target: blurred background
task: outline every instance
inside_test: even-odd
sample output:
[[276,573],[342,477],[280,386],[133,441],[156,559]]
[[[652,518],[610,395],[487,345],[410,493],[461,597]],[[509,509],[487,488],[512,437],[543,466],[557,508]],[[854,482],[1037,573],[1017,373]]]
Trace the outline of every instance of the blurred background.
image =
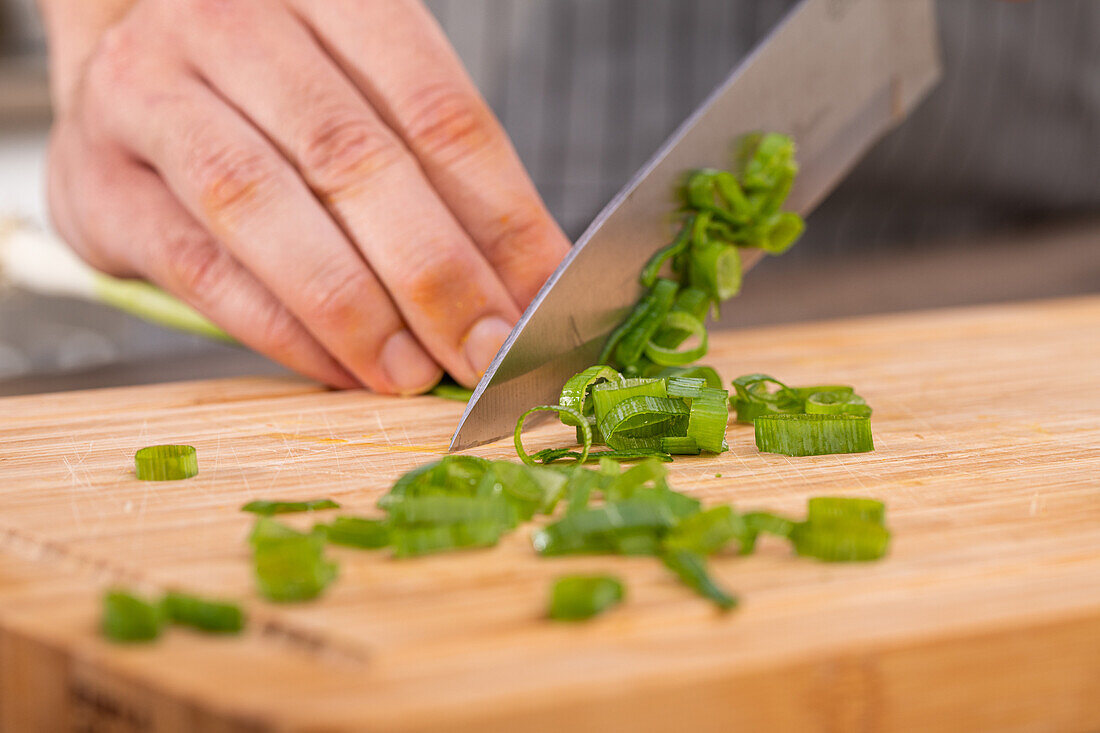
[[[946,74],[937,89],[903,125],[883,140],[808,222],[808,233],[792,251],[753,270],[739,299],[723,310],[723,325],[735,326],[1100,292],[1100,42],[1100,1],[1086,0],[1004,3],[987,0],[941,0],[938,6]],[[472,74],[507,129],[553,213],[574,237],[679,123],[782,16],[794,0],[428,0]],[[0,395],[250,373],[280,372],[280,367],[240,349],[168,332],[103,307],[0,289]],[[50,119],[44,37],[31,0],[0,0],[0,215],[13,213],[45,226],[44,157]]]

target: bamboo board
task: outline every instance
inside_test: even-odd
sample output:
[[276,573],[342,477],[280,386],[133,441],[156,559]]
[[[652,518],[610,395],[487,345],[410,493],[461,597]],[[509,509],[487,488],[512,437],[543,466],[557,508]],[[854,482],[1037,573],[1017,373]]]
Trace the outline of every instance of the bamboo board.
[[[1068,731],[1100,728],[1100,297],[881,317],[719,334],[709,360],[727,377],[763,370],[794,384],[851,382],[874,407],[875,453],[795,459],[757,453],[750,428],[730,425],[728,454],[676,460],[672,485],[706,501],[801,514],[807,497],[824,493],[884,498],[895,539],[888,559],[876,564],[834,566],[791,557],[782,544],[765,544],[753,558],[717,558],[714,572],[743,599],[739,611],[719,615],[648,558],[537,559],[526,527],[490,550],[399,562],[380,554],[334,549],[341,576],[320,602],[283,606],[263,602],[254,594],[244,538],[251,520],[236,509],[251,498],[337,498],[350,513],[373,513],[373,502],[401,472],[441,455],[462,405],[430,398],[401,399],[325,391],[296,380],[238,379],[0,400],[0,728],[4,731],[500,730],[885,731]],[[242,600],[253,619],[244,637],[218,640],[174,629],[153,646],[113,647],[96,634],[100,593],[113,582],[151,590],[173,587]],[[609,571],[625,578],[629,597],[622,607],[586,625],[559,625],[541,619],[551,578],[580,570]],[[132,477],[132,454],[142,445],[188,441],[199,450],[201,476],[186,482],[149,484]],[[531,449],[564,443],[570,429],[546,425],[531,432]],[[506,440],[473,452],[495,458],[515,455]]]

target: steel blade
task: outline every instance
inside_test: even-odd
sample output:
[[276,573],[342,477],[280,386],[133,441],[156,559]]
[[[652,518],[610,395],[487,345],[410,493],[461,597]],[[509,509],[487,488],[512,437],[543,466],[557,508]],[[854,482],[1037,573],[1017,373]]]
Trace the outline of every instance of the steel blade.
[[[803,0],[674,134],[596,218],[533,301],[480,381],[449,446],[455,451],[510,435],[519,414],[535,404],[556,404],[561,386],[569,377],[594,362],[605,338],[639,297],[638,272],[653,253],[670,241],[673,185],[686,170],[702,167],[729,168],[733,139],[754,129],[789,133],[796,142],[801,169],[787,207],[807,216],[876,140],[904,118],[936,81],[940,72],[933,0]],[[744,267],[755,265],[760,253],[744,250]]]

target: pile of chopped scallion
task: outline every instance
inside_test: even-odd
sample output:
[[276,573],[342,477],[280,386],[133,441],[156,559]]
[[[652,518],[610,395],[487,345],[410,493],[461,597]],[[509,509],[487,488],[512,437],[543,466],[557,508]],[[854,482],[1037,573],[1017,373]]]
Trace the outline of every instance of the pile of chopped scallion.
[[[652,556],[659,559],[681,582],[725,611],[738,600],[709,574],[708,557],[733,549],[737,554],[751,554],[761,533],[786,539],[797,554],[833,562],[877,560],[886,553],[890,537],[882,502],[866,498],[822,497],[811,499],[803,522],[766,512],[738,513],[730,504],[708,507],[668,486],[666,464],[675,455],[724,452],[728,447],[725,434],[731,405],[739,422],[753,424],[759,450],[796,456],[873,451],[869,420],[872,408],[849,386],[791,387],[765,374],[736,378],[732,400],[713,367],[691,364],[707,353],[706,316],[741,289],[741,248],[752,247],[777,255],[790,247],[804,229],[800,216],[782,209],[797,171],[792,140],[780,134],[752,134],[739,140],[734,172],[701,169],[687,174],[680,191],[681,227],[673,241],[653,257],[640,274],[645,295],[608,340],[598,362],[565,382],[558,405],[538,406],[519,416],[513,440],[522,464],[456,454],[409,471],[377,502],[385,517],[338,516],[303,533],[277,521],[271,515],[339,508],[331,499],[249,502],[241,510],[260,515],[249,537],[259,592],[276,603],[316,599],[337,577],[337,564],[325,554],[328,544],[371,550],[388,548],[396,559],[494,545],[506,534],[537,517],[549,517],[532,534],[533,549],[542,557],[583,554]],[[171,593],[155,603],[116,589],[104,597],[103,632],[112,640],[127,641],[155,639],[168,621],[207,631],[237,632],[245,619],[237,605]],[[559,577],[551,588],[548,616],[563,620],[586,619],[619,604],[626,594],[622,582],[608,575]],[[521,431],[528,414],[551,411],[576,430],[580,448],[543,449],[529,456],[522,446]],[[163,481],[197,474],[195,451],[188,446],[159,446],[138,452],[137,477]],[[436,389],[438,396],[468,400],[469,391],[450,383]]]

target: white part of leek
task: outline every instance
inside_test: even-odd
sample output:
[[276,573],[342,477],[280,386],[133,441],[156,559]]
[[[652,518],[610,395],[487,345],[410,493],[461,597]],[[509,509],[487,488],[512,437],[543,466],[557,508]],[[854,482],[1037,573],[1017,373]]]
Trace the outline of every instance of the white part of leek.
[[188,305],[145,281],[114,278],[96,271],[81,260],[61,241],[48,233],[13,218],[0,218],[0,283],[47,296],[76,298],[105,304],[161,326],[218,340],[232,341],[231,337]]

